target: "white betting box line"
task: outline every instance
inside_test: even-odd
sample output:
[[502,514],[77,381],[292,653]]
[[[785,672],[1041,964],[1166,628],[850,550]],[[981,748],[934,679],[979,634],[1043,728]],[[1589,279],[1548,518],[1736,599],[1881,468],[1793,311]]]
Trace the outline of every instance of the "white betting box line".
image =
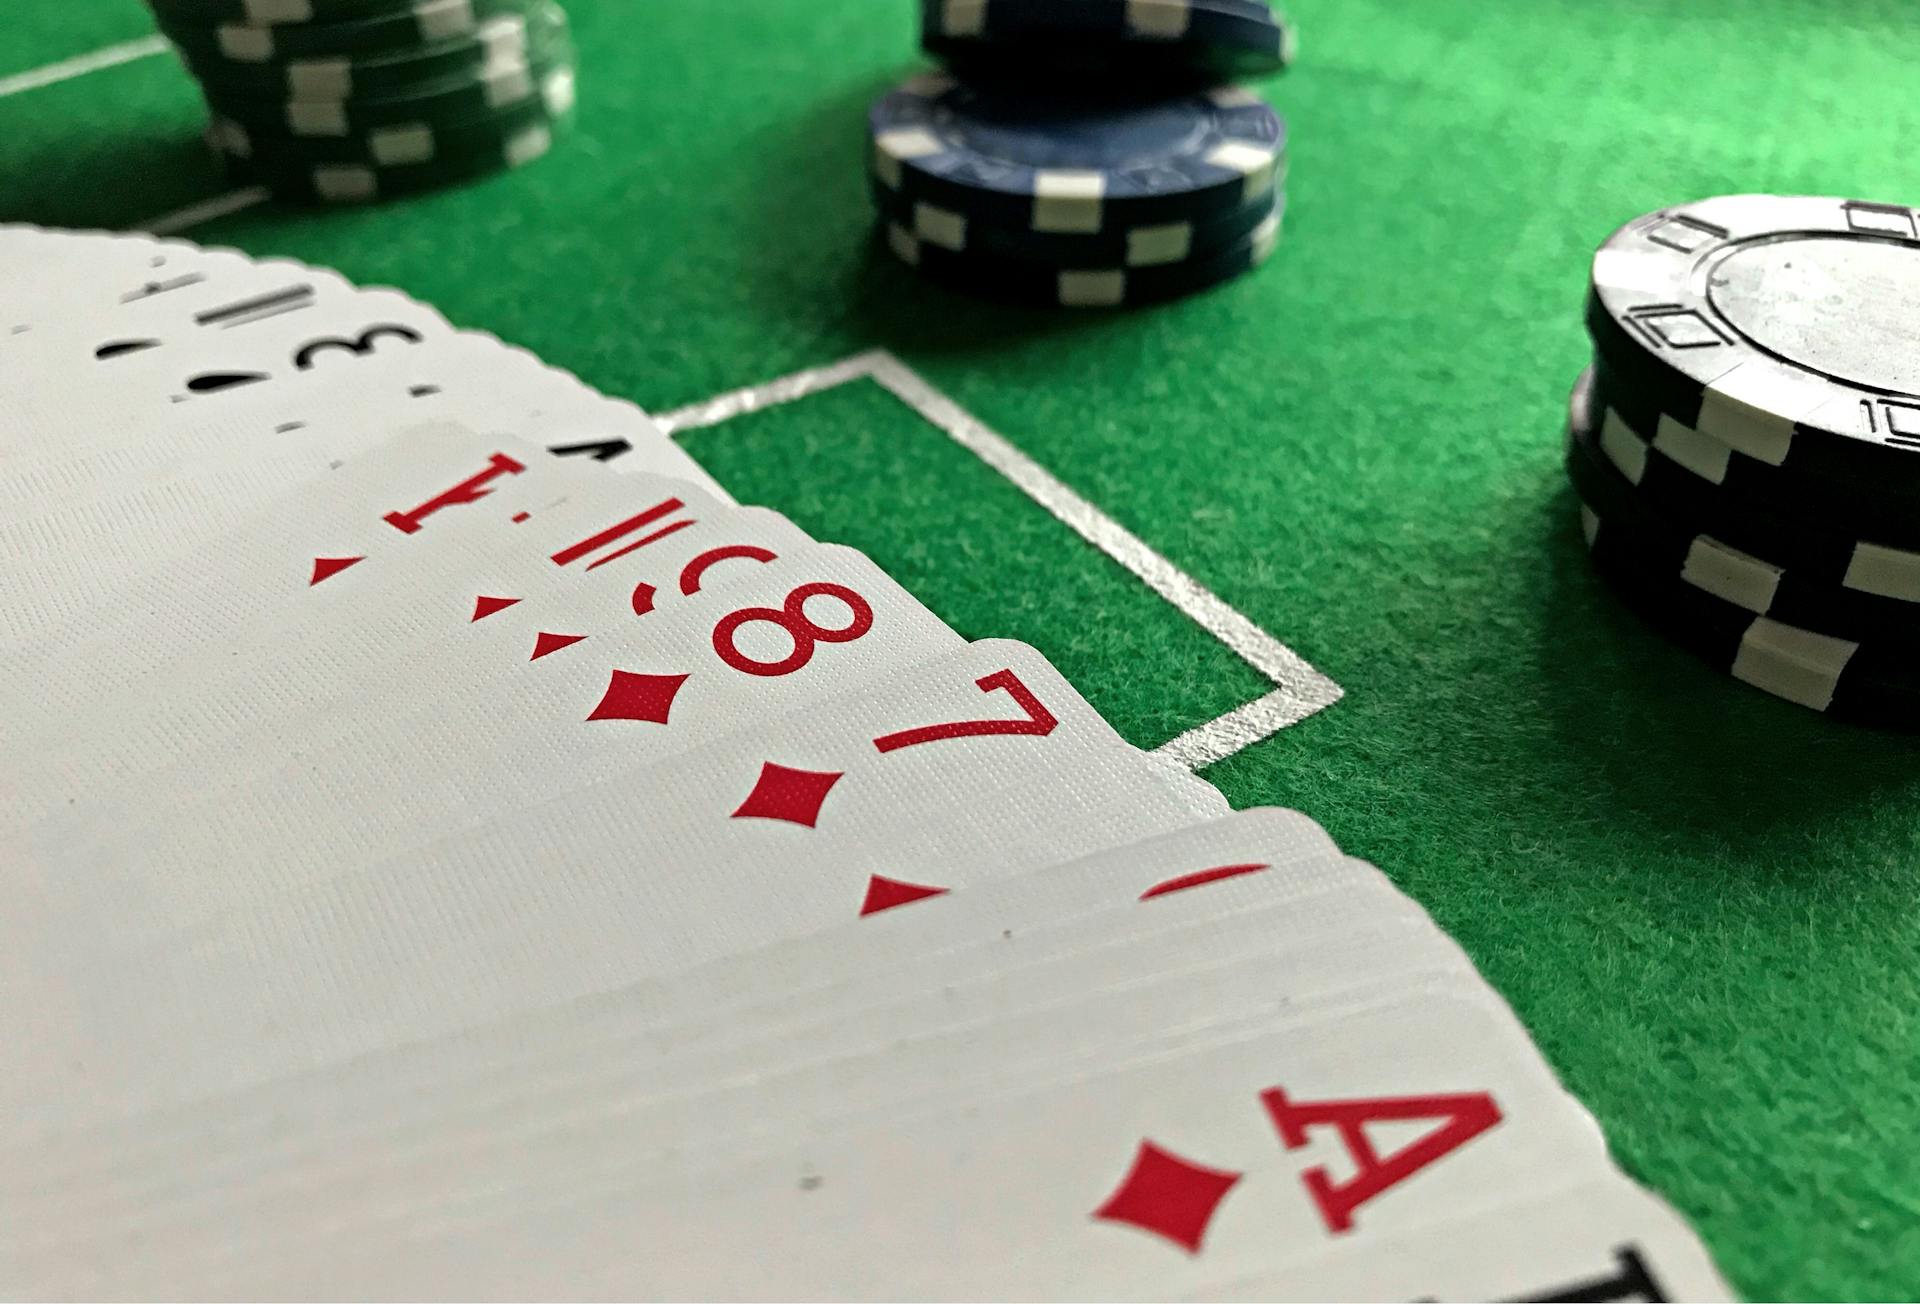
[[[164,37],[158,34],[110,46],[26,72],[0,78],[0,99],[27,92],[166,52],[170,46]],[[265,190],[251,186],[159,215],[133,228],[154,235],[172,235],[260,203],[268,197]]]
[[1273,691],[1161,745],[1158,753],[1194,770],[1218,762],[1339,701],[1342,689],[1287,647],[1194,580],[889,353],[877,350],[722,395],[653,418],[671,435],[712,427],[747,413],[788,403],[857,380],[872,380],[1021,489],[1029,497],[1205,629],[1275,685]]
[[170,236],[264,202],[270,193],[262,187],[247,187],[156,216],[136,226],[134,230],[157,236]]
[[35,69],[0,78],[0,98],[4,98],[165,52],[169,47],[164,37],[156,34],[103,48]]

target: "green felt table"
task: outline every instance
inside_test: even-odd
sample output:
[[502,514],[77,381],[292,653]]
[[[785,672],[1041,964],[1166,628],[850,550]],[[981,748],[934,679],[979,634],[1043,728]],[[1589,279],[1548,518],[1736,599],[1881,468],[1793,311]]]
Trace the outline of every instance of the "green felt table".
[[[257,206],[192,229],[192,238],[332,265],[362,283],[395,285],[656,412],[880,347],[1343,688],[1343,701],[1205,770],[1234,803],[1299,806],[1422,901],[1515,1007],[1566,1084],[1595,1111],[1621,1164],[1685,1211],[1738,1288],[1754,1297],[1908,1296],[1920,1289],[1920,765],[1912,742],[1834,723],[1741,686],[1666,645],[1619,608],[1590,573],[1558,458],[1566,392],[1584,362],[1579,309],[1590,251],[1624,219],[1681,199],[1732,191],[1816,192],[1913,203],[1920,32],[1903,0],[1296,0],[1302,56],[1265,88],[1292,124],[1291,206],[1280,252],[1259,273],[1197,299],[1148,311],[1074,315],[993,307],[926,286],[872,245],[862,170],[866,104],[918,63],[908,0],[578,0],[570,6],[582,59],[580,126],[547,160],[495,181],[368,210]],[[1152,747],[1270,690],[1263,676],[880,385],[861,381],[685,436],[732,492],[866,550],[965,635],[1023,638],[1047,653],[1132,742]],[[0,97],[0,219],[121,228],[232,189],[198,145],[199,101],[181,68],[160,55]],[[151,33],[135,0],[13,0],[0,27],[0,79]]]

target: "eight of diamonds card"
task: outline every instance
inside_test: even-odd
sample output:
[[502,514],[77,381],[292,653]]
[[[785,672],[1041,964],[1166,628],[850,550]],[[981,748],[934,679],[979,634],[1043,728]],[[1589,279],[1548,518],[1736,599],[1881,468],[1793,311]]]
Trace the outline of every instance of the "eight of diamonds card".
[[300,264],[142,237],[0,228],[9,416],[0,435],[0,676],[10,687],[0,757],[0,1293],[11,1296],[848,1298],[1726,1298],[1727,1288],[1682,1220],[1614,1164],[1599,1131],[1468,957],[1384,871],[1346,853],[1306,813],[1240,810],[1171,756],[1130,746],[1041,648],[950,625],[871,558],[731,496],[644,412],[405,296]]

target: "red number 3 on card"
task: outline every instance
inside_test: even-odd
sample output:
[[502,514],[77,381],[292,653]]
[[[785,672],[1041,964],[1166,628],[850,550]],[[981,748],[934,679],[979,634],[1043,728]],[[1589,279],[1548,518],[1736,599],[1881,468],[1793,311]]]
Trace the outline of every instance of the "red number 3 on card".
[[[767,677],[780,677],[797,671],[809,664],[819,643],[849,643],[862,637],[871,629],[875,619],[870,604],[859,594],[846,586],[830,582],[817,582],[798,587],[789,594],[782,608],[750,607],[730,613],[715,626],[712,637],[715,651],[727,665],[744,673]],[[762,621],[784,630],[795,644],[791,653],[778,661],[761,661],[748,656],[737,647],[736,636],[744,626]],[[845,605],[852,617],[850,624],[838,629],[821,626],[806,616],[805,605],[809,598],[830,597]]]

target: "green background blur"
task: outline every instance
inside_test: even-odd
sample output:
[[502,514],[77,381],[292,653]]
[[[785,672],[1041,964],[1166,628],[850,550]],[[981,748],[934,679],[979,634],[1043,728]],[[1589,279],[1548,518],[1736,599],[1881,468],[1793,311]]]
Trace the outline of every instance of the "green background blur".
[[[1419,0],[1296,0],[1300,61],[1266,88],[1292,125],[1291,201],[1282,248],[1264,271],[1193,301],[1136,314],[1068,315],[979,305],[924,285],[871,246],[862,171],[864,106],[917,63],[909,0],[576,0],[570,6],[582,59],[580,126],[549,158],[513,176],[376,210],[253,209],[192,231],[196,239],[333,265],[361,283],[395,285],[654,411],[884,346],[1347,689],[1340,705],[1206,772],[1235,803],[1300,806],[1423,902],[1509,998],[1558,1072],[1599,1117],[1621,1162],[1690,1216],[1737,1287],[1755,1297],[1910,1296],[1920,1289],[1920,760],[1910,742],[1845,727],[1761,696],[1672,651],[1617,608],[1589,573],[1557,460],[1566,392],[1582,364],[1581,298],[1591,249],[1639,212],[1719,191],[1818,192],[1914,203],[1920,15],[1908,0]],[[1134,742],[1153,746],[1265,691],[1256,673],[880,390],[865,383],[689,436],[688,444],[741,499],[779,507],[818,535],[863,547],[964,634],[1032,641]],[[0,100],[0,220],[121,228],[231,188],[199,148],[197,96],[171,58],[154,57]],[[10,0],[0,30],[0,78],[151,31],[136,0]]]

